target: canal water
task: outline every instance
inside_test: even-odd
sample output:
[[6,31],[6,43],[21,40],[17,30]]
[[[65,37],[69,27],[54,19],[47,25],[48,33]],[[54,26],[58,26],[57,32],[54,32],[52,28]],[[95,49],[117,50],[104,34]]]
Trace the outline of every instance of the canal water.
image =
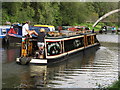
[[61,62],[48,65],[32,65],[34,64],[26,65],[17,65],[15,61],[16,57],[19,57],[20,51],[20,46],[18,45],[12,45],[8,47],[5,47],[0,49],[0,53],[2,53],[2,88],[102,88],[110,86],[111,84],[117,80],[118,80],[118,44],[108,43],[101,43],[101,46],[99,47],[93,47],[80,52],[74,55],[70,56],[67,57],[66,60]]

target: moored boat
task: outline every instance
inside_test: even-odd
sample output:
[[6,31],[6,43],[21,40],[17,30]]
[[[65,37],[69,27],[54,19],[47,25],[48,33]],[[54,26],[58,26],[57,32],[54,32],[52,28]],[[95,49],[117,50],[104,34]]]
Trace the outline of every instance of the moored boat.
[[[50,37],[51,36],[46,37],[45,40],[44,54],[39,57],[38,56],[39,51],[37,45],[37,41],[36,37],[32,38],[26,38],[28,39],[23,38],[22,40],[22,44],[21,53],[20,57],[16,59],[16,62],[22,64],[32,63],[37,64],[47,64],[51,62],[57,62],[57,61],[65,59],[65,57],[79,51],[84,50],[90,47],[92,47],[100,44],[99,43],[99,42],[96,37],[96,33],[74,33],[76,32],[68,33],[68,31],[66,35],[66,33],[62,33],[62,35],[54,36]],[[55,35],[55,33],[53,34]]]
[[10,26],[0,26],[0,38],[2,41],[2,45],[5,41],[5,39],[6,35],[10,28]]
[[[22,25],[17,24],[13,24],[15,25],[12,25],[14,30],[11,30],[10,32],[10,28],[9,26],[9,31],[8,29],[4,35],[0,35],[3,36],[4,36],[4,43],[8,45],[8,44],[13,43],[21,43],[22,41]],[[54,26],[46,25],[36,25],[32,26],[29,26],[29,30],[36,30],[34,31],[38,32],[40,28],[44,28],[46,32],[52,31],[56,31],[55,30]],[[33,35],[31,36],[35,37],[37,36]]]
[[9,26],[8,30],[7,30],[5,35],[4,38],[4,43],[5,45],[9,45],[11,43],[21,43],[22,39],[22,26],[20,25],[11,25],[13,26]]

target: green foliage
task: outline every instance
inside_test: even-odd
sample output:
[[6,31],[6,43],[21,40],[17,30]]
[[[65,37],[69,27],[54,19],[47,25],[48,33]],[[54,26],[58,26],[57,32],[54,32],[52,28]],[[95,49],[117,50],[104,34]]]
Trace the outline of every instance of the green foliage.
[[110,86],[107,88],[110,90],[120,90],[120,78],[119,76],[119,80],[115,82]]
[[[82,23],[86,23],[86,21],[90,21],[94,22],[100,17],[106,13],[112,10],[116,9],[118,4],[114,2],[79,2],[3,2],[2,5],[2,21],[3,25],[6,21],[8,21],[12,23],[17,22],[22,23],[28,20],[32,22],[32,24],[45,24],[58,26],[65,25],[80,25]],[[115,14],[108,17],[107,20],[115,20],[118,16],[119,15]]]
[[85,22],[89,14],[88,13],[88,8],[84,8],[86,7],[86,4],[85,3],[71,2],[62,2],[60,8],[60,9],[62,16],[62,24],[65,25],[75,25],[76,23],[79,24]]
[[116,2],[111,2],[113,3],[109,2],[94,2],[94,4],[93,4],[95,12],[98,13],[99,17],[103,16],[104,14],[109,12],[110,11],[118,8],[118,3]]

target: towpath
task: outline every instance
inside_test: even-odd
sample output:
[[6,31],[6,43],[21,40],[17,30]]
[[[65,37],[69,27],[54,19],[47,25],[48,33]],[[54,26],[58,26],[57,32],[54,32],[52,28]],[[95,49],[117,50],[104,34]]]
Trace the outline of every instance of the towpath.
[[98,41],[101,42],[105,42],[116,43],[120,43],[120,35],[112,34],[98,34],[97,37]]

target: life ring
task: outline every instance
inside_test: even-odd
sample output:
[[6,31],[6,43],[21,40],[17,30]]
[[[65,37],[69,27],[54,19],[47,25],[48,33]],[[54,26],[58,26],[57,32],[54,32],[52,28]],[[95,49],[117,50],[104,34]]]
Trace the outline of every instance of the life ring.
[[60,44],[58,43],[53,43],[49,45],[48,46],[48,55],[55,55],[60,54],[60,49],[61,51]]

